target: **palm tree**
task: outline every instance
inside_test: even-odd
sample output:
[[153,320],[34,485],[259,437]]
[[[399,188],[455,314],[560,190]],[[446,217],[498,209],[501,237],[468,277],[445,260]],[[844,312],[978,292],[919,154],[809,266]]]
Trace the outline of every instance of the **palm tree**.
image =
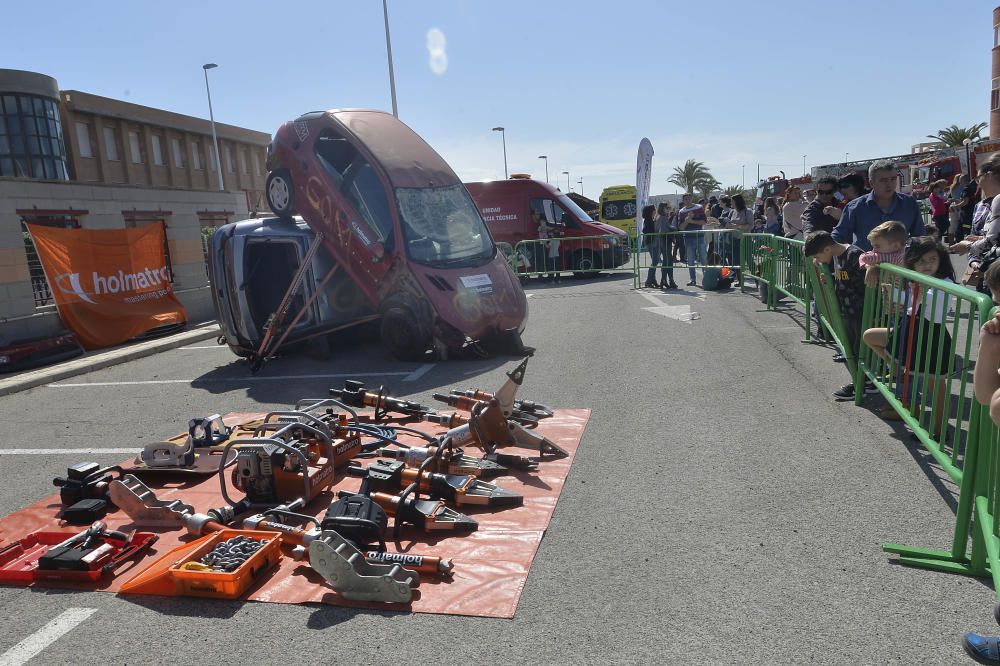
[[696,189],[701,190],[699,183],[708,179],[715,180],[704,163],[689,158],[685,163],[683,167],[675,167],[672,175],[668,178],[668,182],[674,184],[683,189],[689,194],[693,194]]
[[984,122],[974,124],[974,125],[968,128],[961,128],[956,125],[952,125],[948,127],[938,131],[936,135],[927,135],[927,137],[943,143],[945,146],[952,147],[962,146],[967,138],[972,141],[979,141],[981,132],[988,124]]
[[695,188],[704,198],[708,198],[712,193],[721,187],[722,183],[709,174],[695,183]]
[[745,196],[745,191],[743,187],[734,185],[726,187],[723,191],[724,195],[731,197],[739,194]]

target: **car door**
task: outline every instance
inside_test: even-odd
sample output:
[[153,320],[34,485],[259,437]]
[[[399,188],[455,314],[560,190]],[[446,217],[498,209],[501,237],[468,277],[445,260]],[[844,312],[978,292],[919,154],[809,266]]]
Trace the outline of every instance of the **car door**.
[[333,127],[325,127],[318,133],[313,146],[313,153],[319,168],[308,180],[306,187],[306,199],[324,221],[327,249],[373,302],[377,302],[378,287],[391,266],[390,258],[396,243],[392,201],[384,181],[377,168],[355,144],[353,138]]

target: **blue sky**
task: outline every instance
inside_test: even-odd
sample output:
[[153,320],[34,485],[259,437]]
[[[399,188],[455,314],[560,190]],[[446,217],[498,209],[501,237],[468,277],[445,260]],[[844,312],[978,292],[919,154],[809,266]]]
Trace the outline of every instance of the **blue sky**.
[[[652,194],[674,192],[665,179],[687,158],[701,159],[725,185],[747,183],[774,173],[801,174],[803,154],[808,165],[904,152],[941,126],[988,121],[993,2],[868,1],[812,2],[669,1],[565,2],[460,0],[388,1],[400,117],[435,147],[465,181],[503,177],[503,158],[497,124],[506,127],[509,170],[545,177],[541,154],[549,154],[549,178],[566,188],[566,170],[574,190],[595,198],[604,186],[634,182],[636,147],[645,135],[654,147]],[[180,2],[12,3],[5,8],[4,67],[37,71],[54,76],[63,87],[207,118],[202,63],[219,63],[210,74],[216,120],[272,133],[284,121],[310,110],[341,107],[390,108],[381,0],[309,2]],[[435,29],[444,34],[446,69],[428,51],[428,32]]]

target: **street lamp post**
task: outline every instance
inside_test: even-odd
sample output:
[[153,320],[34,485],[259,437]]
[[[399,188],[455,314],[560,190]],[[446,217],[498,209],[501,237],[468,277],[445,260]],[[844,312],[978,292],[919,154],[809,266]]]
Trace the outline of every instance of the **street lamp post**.
[[848,157],[849,153],[847,152],[845,152],[845,163],[849,162],[848,161]]
[[562,174],[567,176],[567,192],[569,192],[570,188],[570,175],[569,171],[563,171]]
[[967,137],[963,140],[963,144],[965,148],[966,156],[966,173],[971,180],[971,176],[972,170],[971,171],[970,149],[971,139]]
[[224,187],[223,176],[221,166],[221,157],[219,149],[212,105],[208,78],[207,74],[208,70],[219,66],[214,63],[208,63],[203,65],[203,69],[205,77],[206,89],[210,114],[210,118],[217,173],[219,181],[219,187],[220,191],[224,191]]
[[386,42],[389,77],[393,115],[398,118],[398,114],[394,76],[394,71],[392,58],[390,37],[387,7],[387,0],[383,0],[383,5],[384,21]]
[[808,157],[804,154],[802,157],[803,157],[803,176],[807,175],[806,174],[806,157]]
[[580,190],[579,192],[582,197],[584,195],[583,188],[583,179],[581,176],[578,181],[579,187],[580,185]]
[[541,155],[537,158],[545,160],[545,174],[547,184],[549,182],[548,163],[548,159],[547,155]]
[[508,173],[507,160],[505,140],[505,128],[501,126],[492,128],[492,131],[497,131],[501,133],[503,145],[504,165],[505,180],[508,178]]
[[745,164],[741,164],[741,189],[745,189]]

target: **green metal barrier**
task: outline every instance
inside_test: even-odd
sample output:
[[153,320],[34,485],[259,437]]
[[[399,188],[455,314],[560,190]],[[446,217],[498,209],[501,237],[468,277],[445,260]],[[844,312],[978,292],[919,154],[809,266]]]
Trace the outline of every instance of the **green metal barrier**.
[[[772,241],[773,255],[773,272],[770,292],[782,293],[803,308],[805,315],[804,327],[807,341],[811,340],[811,328],[812,285],[807,276],[806,262],[813,263],[804,256],[804,241],[775,236]],[[769,298],[771,302],[770,307],[774,309],[774,295]]]
[[816,308],[821,324],[831,337],[843,355],[851,376],[855,378],[856,390],[859,371],[857,359],[860,342],[860,332],[857,341],[852,341],[852,335],[849,331],[847,322],[843,316],[835,293],[833,276],[829,267],[823,264],[818,265],[810,259],[806,258],[803,267],[811,285],[811,290],[815,298]]
[[[632,242],[629,237],[617,234],[609,234],[602,236],[576,237],[564,236],[553,239],[538,239],[519,241],[514,248],[515,260],[515,272],[519,277],[538,276],[571,272],[577,276],[593,275],[604,272],[635,274],[636,270],[631,248]],[[558,256],[549,257],[553,242],[557,243]]]
[[769,294],[772,290],[774,279],[774,262],[773,241],[775,237],[771,234],[755,233],[743,233],[741,240],[741,254],[740,290],[745,293],[745,279],[752,278],[759,284],[767,285]]
[[[951,547],[947,552],[885,543],[882,550],[900,555],[900,564],[940,571],[981,576],[992,575],[995,589],[1000,591],[1000,539],[996,517],[1000,485],[1000,430],[992,422],[987,408],[975,401],[969,375],[970,363],[977,351],[978,331],[991,314],[993,305],[987,296],[960,286],[891,265],[880,265],[880,285],[867,291],[864,322],[868,329],[890,329],[882,354],[865,347],[860,358],[860,367],[947,474],[960,487]],[[969,551],[970,528],[973,545]]]
[[504,257],[507,262],[516,273],[517,269],[515,263],[515,254],[513,246],[509,243],[503,242],[496,242],[497,249]]
[[[892,265],[882,264],[880,268],[880,286],[867,289],[863,328],[884,343],[878,352],[863,344],[859,358],[863,371],[942,467],[956,483],[962,483],[964,455],[969,434],[974,430],[971,420],[978,417],[969,370],[969,359],[973,358],[979,327],[989,316],[992,306],[989,297],[957,284],[940,280]],[[949,437],[952,426],[955,437]]]

